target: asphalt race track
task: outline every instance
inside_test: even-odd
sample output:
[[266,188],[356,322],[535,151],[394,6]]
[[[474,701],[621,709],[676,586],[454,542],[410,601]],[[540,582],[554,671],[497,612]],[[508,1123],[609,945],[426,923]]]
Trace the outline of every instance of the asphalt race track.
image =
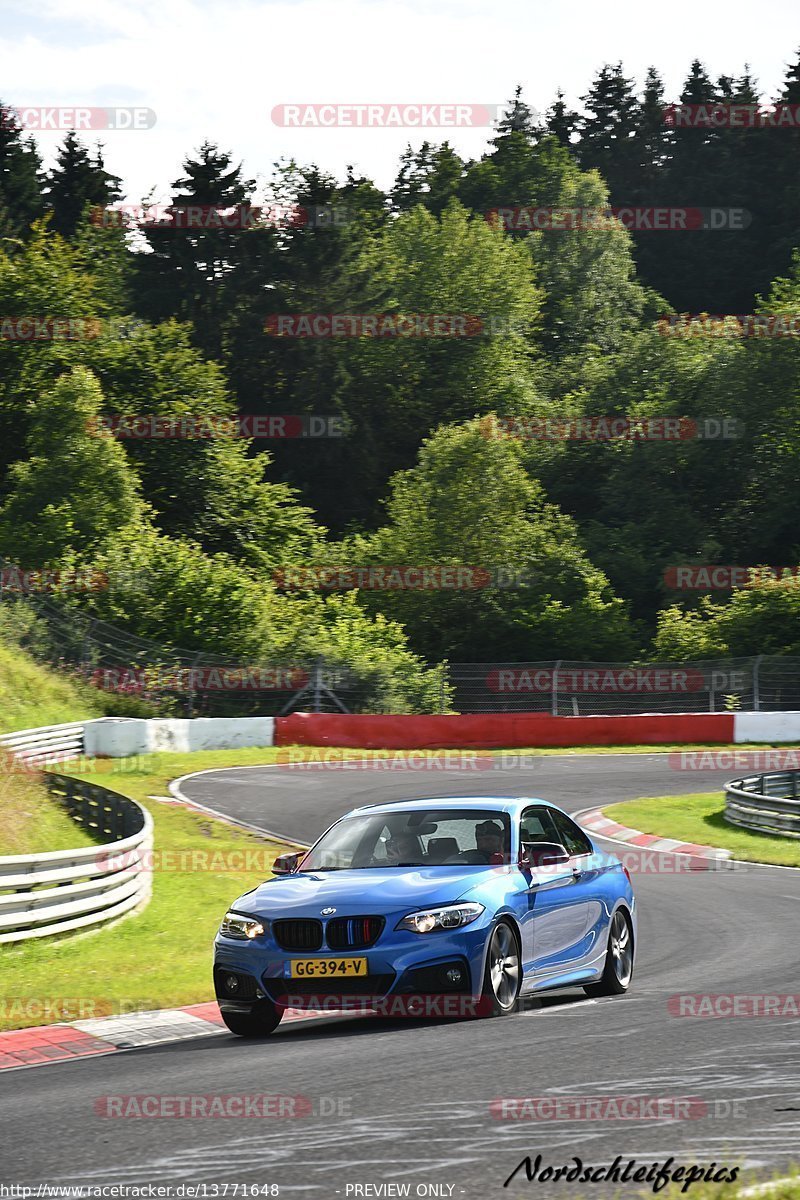
[[[561,1186],[527,1181],[522,1170],[506,1190],[502,1183],[526,1155],[556,1167],[577,1157],[598,1168],[621,1156],[644,1165],[674,1157],[676,1164],[780,1168],[800,1158],[800,1018],[682,1018],[669,1014],[668,997],[683,993],[800,993],[800,871],[763,867],[670,873],[650,868],[633,876],[640,906],[637,975],[628,997],[589,1001],[580,992],[554,994],[513,1018],[455,1023],[331,1018],[283,1028],[265,1042],[247,1043],[227,1034],[0,1075],[0,1157],[3,1180],[23,1184],[197,1184],[259,1184],[278,1184],[281,1197],[391,1196],[405,1193],[379,1185],[411,1185],[406,1194],[463,1197],[540,1195]],[[574,812],[625,797],[708,790],[721,785],[731,772],[676,772],[664,754],[636,756],[540,757],[526,769],[477,771],[293,770],[277,767],[208,772],[185,781],[182,791],[196,801],[297,840],[310,841],[347,808],[373,801],[430,795],[541,795]],[[93,1100],[105,1094],[265,1093],[309,1096],[315,1113],[294,1120],[110,1119],[94,1115]],[[693,1097],[705,1102],[691,1120],[497,1120],[489,1113],[492,1099],[524,1097]],[[585,1196],[616,1193],[617,1184],[574,1185]],[[622,1193],[638,1193],[643,1185],[627,1183]]]

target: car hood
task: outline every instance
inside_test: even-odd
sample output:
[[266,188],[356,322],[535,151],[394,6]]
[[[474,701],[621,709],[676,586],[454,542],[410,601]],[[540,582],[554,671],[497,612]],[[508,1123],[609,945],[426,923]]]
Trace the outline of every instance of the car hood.
[[257,916],[319,916],[321,907],[335,907],[338,915],[350,915],[389,912],[401,907],[416,908],[455,901],[495,874],[496,868],[471,865],[435,866],[404,869],[386,868],[303,873],[272,878],[239,898],[232,907]]

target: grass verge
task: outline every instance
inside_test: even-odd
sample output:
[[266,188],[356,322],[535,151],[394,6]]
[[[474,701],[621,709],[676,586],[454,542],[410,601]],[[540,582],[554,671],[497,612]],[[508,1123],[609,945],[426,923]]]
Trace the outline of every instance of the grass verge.
[[270,876],[269,864],[286,848],[274,841],[183,809],[146,798],[166,794],[169,780],[188,770],[230,764],[233,757],[264,761],[267,750],[239,752],[222,751],[188,755],[156,755],[117,764],[82,764],[73,774],[139,800],[152,814],[155,827],[153,897],[146,909],[105,929],[55,939],[49,938],[0,947],[3,963],[0,1003],[0,1030],[144,1009],[155,1009],[212,1000],[211,941],[225,910],[236,897]]
[[757,862],[800,867],[800,840],[747,831],[728,824],[724,818],[724,799],[720,791],[713,792],[638,799],[603,807],[603,813],[611,819],[642,832],[730,850],[734,858]]
[[90,688],[79,688],[73,681],[38,663],[22,651],[12,646],[0,643],[0,734],[29,728],[87,720],[104,715],[100,704],[94,703],[89,694]]
[[0,752],[0,809],[2,816],[0,823],[0,856],[18,855],[77,848],[94,844],[91,835],[72,820],[66,809],[62,808],[46,790],[37,774],[19,769],[14,760]]

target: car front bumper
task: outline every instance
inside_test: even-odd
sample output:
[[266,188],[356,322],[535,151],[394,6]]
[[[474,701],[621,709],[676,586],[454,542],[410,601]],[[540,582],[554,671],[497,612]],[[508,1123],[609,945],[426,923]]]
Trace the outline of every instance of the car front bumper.
[[[284,1007],[341,1008],[342,998],[352,998],[365,1008],[369,999],[381,1000],[396,996],[479,996],[482,990],[485,951],[491,920],[485,913],[477,922],[457,930],[418,934],[390,927],[400,918],[387,919],[387,927],[374,947],[341,951],[289,952],[281,949],[267,934],[248,943],[218,935],[215,941],[214,974],[217,997],[222,1008],[242,1012],[264,997]],[[291,966],[293,959],[367,958],[367,976],[291,978]],[[228,976],[238,977],[235,988],[225,986]]]

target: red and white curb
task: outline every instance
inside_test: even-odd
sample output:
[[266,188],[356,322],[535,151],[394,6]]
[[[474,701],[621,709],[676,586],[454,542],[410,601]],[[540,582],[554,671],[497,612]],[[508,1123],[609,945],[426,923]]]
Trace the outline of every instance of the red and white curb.
[[[0,1033],[0,1070],[39,1065],[194,1038],[227,1033],[216,1003],[210,1002],[172,1009],[141,1012],[34,1027]],[[300,1009],[288,1009],[283,1015],[283,1023],[338,1015],[330,1012],[311,1012]]]
[[646,834],[632,828],[624,826],[606,817],[600,808],[581,814],[580,821],[581,826],[589,831],[612,840],[655,851],[680,854],[707,859],[730,859],[732,855],[731,851],[723,849]]

